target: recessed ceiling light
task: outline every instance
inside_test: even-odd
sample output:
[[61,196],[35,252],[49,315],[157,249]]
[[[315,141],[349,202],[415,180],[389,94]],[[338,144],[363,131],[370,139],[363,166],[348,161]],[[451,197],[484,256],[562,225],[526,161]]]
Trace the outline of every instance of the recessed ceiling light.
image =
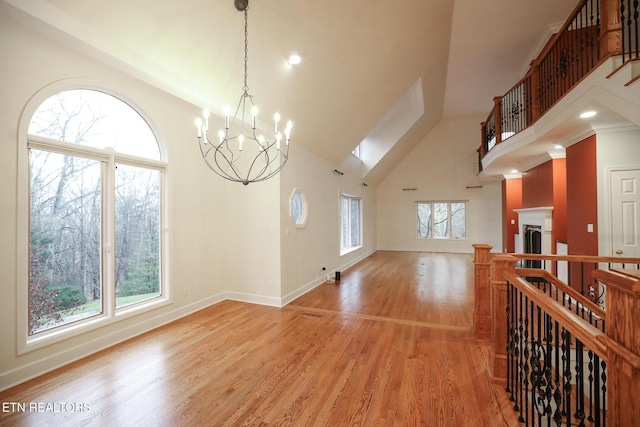
[[559,149],[563,149],[564,147],[562,145],[558,144],[557,143],[554,147],[554,148]]
[[580,118],[588,118],[593,117],[597,114],[596,113],[595,111],[587,111],[580,114]]
[[294,53],[290,55],[287,61],[288,64],[292,66],[300,64],[301,60],[301,58],[299,54],[298,53]]
[[510,173],[515,174],[515,173],[519,173],[520,172],[516,169],[514,169],[510,171]]

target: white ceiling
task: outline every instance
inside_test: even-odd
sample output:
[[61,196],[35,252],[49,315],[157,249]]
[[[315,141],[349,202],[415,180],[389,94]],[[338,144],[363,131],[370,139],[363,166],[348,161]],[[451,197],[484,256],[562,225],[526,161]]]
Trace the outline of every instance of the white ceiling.
[[[551,35],[550,29],[565,21],[578,2],[574,0],[408,0],[402,2],[388,0],[251,0],[249,14],[249,60],[248,87],[261,111],[270,115],[278,109],[283,118],[293,118],[293,142],[337,165],[373,130],[395,125],[390,112],[421,79],[423,111],[411,128],[368,173],[371,182],[381,178],[424,137],[441,118],[474,117],[484,118],[492,107],[494,97],[503,94],[525,74],[528,65]],[[220,113],[225,105],[237,103],[243,86],[243,14],[235,9],[232,0],[1,0],[26,19],[38,24],[50,24],[54,36],[77,39],[78,48],[192,103]],[[286,64],[286,57],[295,50],[302,56],[302,63],[294,68]]]

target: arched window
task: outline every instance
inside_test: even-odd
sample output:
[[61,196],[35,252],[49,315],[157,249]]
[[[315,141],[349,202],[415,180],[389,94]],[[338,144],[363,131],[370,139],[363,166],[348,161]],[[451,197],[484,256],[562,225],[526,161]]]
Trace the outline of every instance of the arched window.
[[76,328],[83,323],[111,320],[117,313],[155,304],[167,297],[162,273],[163,185],[166,163],[162,161],[158,143],[150,127],[139,113],[122,100],[101,91],[85,89],[73,89],[58,93],[45,100],[36,110],[29,123],[27,141],[29,161],[29,230],[28,337],[39,337],[62,328]]

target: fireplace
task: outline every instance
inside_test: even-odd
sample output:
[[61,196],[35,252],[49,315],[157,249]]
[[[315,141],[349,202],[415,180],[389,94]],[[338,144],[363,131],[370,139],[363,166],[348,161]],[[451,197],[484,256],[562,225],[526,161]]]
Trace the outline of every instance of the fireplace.
[[[552,215],[553,207],[537,207],[533,208],[516,209],[515,211],[518,215],[519,232],[520,246],[524,253],[543,254],[552,254]],[[540,268],[542,263],[539,261],[528,261],[526,267],[536,268]]]
[[[538,225],[524,224],[523,227],[524,232],[523,237],[523,252],[529,254],[542,254],[542,227]],[[541,260],[524,260],[524,268],[541,268]]]

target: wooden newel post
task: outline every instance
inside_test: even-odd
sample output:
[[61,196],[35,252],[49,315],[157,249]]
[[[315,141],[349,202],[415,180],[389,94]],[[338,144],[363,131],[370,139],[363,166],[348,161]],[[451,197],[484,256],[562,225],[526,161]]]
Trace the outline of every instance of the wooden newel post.
[[527,126],[529,126],[536,122],[541,117],[540,110],[541,110],[540,93],[540,60],[536,59],[531,62],[530,67],[531,94],[528,94],[531,101],[531,108],[527,110]]
[[600,43],[600,47],[603,57],[618,55],[622,52],[622,26],[620,10],[620,0],[602,0],[600,8],[601,8],[601,20]]
[[515,266],[518,259],[510,255],[494,255],[491,260],[491,279],[493,303],[492,323],[491,367],[492,382],[497,384],[506,385],[507,357],[506,351],[508,334],[506,317],[507,297],[507,287],[506,272],[515,272]]
[[473,322],[476,339],[489,340],[491,337],[492,324],[491,326],[492,312],[491,281],[491,256],[490,252],[493,247],[487,244],[474,244],[474,286],[475,300]]
[[606,285],[606,304],[607,318],[605,344],[607,348],[607,387],[609,395],[607,402],[607,425],[624,427],[629,426],[637,426],[640,418],[640,275],[637,270],[628,274],[621,274],[605,270],[597,270],[592,274],[596,279]]

